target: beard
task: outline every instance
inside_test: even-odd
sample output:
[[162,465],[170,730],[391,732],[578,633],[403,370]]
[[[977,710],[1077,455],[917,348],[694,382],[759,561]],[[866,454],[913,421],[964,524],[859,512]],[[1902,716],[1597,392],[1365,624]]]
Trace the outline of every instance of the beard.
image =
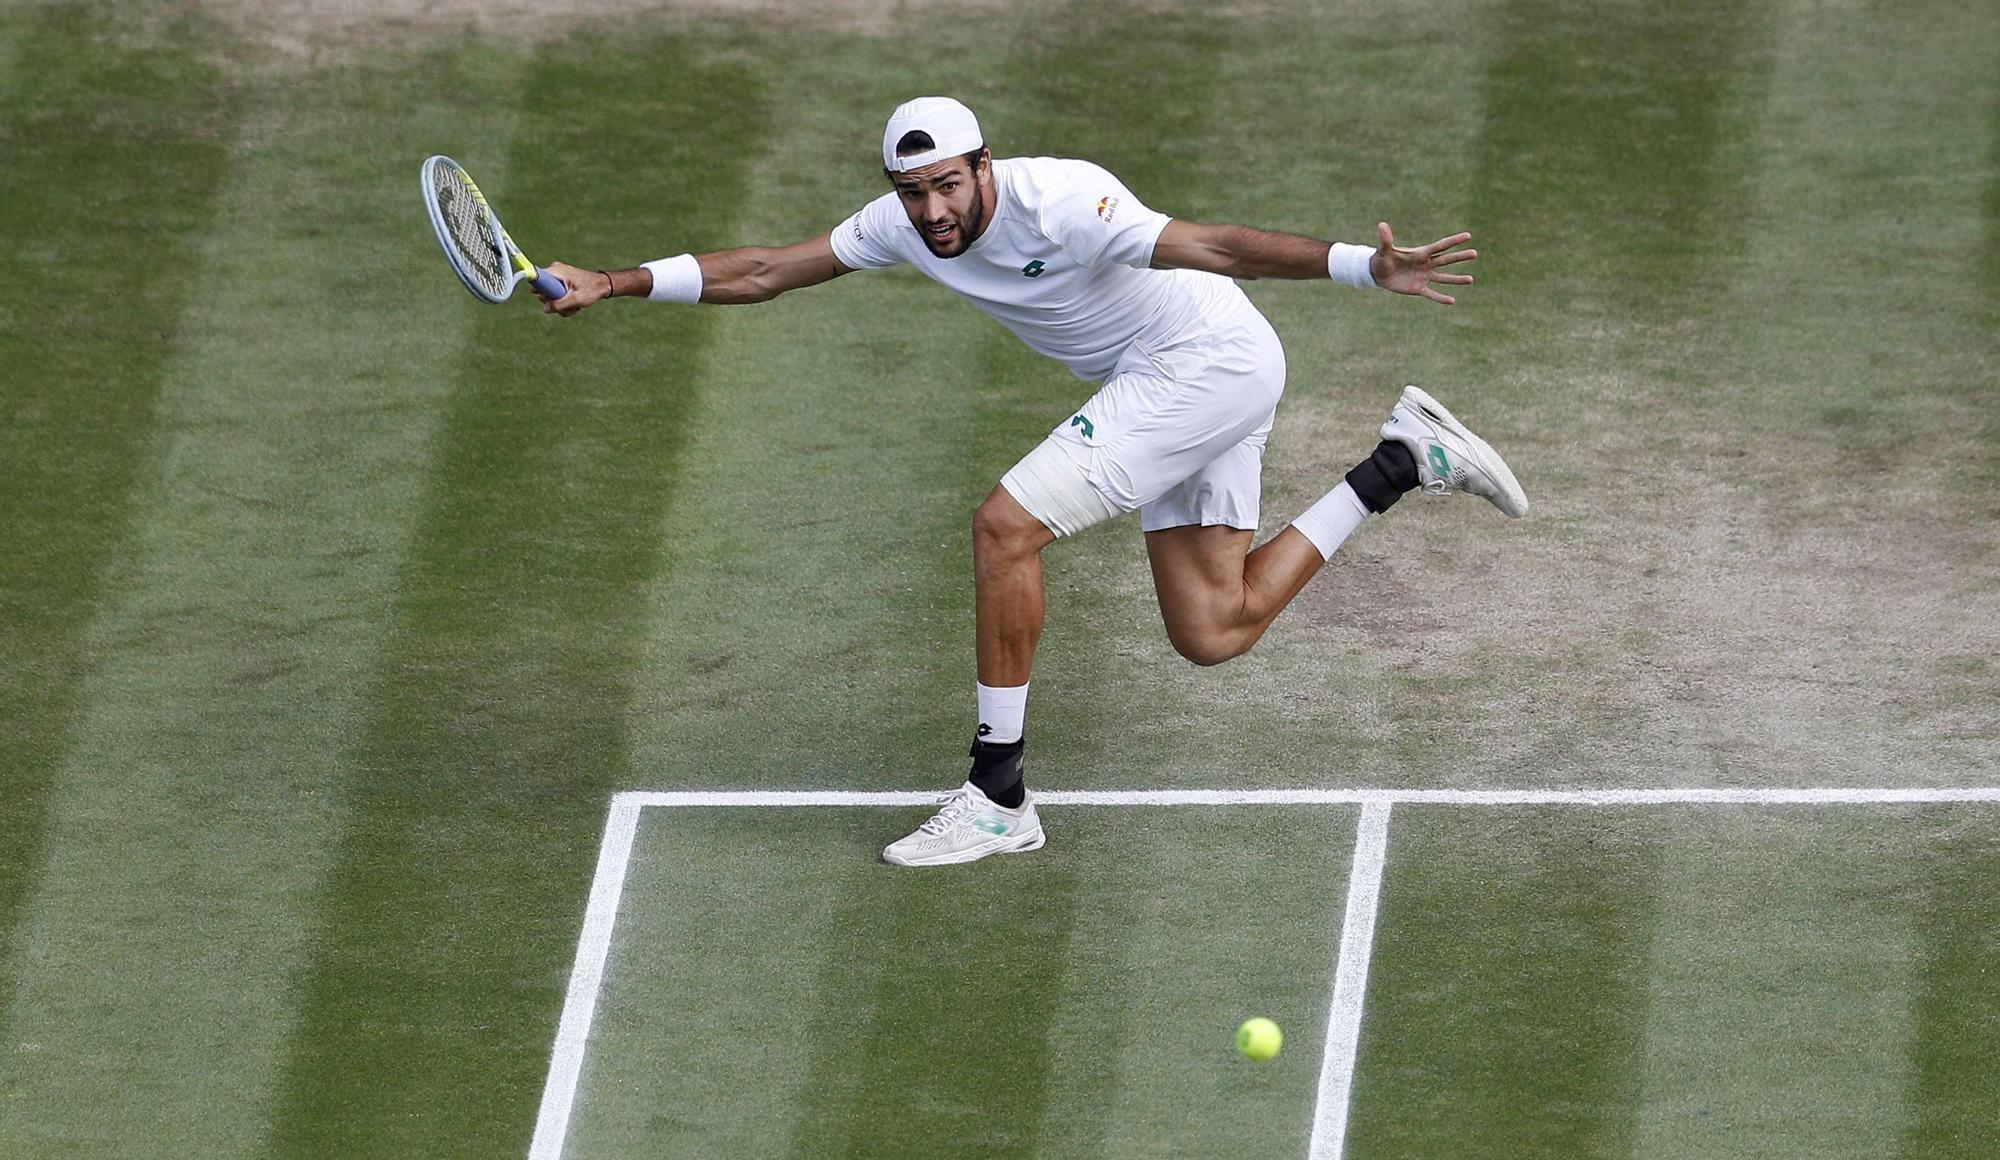
[[956,228],[956,237],[948,248],[940,248],[928,231],[920,228],[919,232],[926,246],[936,258],[949,259],[961,255],[978,236],[984,224],[984,212],[983,197],[975,186],[975,194],[969,213],[963,217],[954,217],[953,223]]

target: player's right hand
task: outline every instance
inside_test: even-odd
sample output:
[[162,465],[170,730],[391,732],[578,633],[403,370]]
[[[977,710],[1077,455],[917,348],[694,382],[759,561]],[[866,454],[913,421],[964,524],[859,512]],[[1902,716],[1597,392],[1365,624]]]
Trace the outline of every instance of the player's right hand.
[[581,269],[562,262],[553,262],[543,266],[544,270],[556,274],[569,289],[568,294],[558,300],[543,299],[544,311],[564,317],[571,316],[606,297],[610,289],[609,277],[595,270]]

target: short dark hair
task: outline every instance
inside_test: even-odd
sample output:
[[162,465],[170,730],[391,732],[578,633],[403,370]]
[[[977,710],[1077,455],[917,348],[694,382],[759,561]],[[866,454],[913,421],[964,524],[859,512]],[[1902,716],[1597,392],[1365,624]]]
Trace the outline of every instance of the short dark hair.
[[[936,148],[934,139],[928,133],[921,130],[911,130],[898,139],[895,150],[897,157],[903,157],[922,153]],[[976,176],[979,156],[986,151],[983,145],[960,156]],[[893,177],[892,173],[885,167],[884,174]]]

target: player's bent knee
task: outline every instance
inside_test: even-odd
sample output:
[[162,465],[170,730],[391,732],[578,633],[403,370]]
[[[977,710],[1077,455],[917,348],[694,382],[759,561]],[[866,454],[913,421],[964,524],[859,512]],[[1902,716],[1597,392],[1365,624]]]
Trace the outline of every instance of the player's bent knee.
[[975,551],[980,556],[1004,556],[1033,554],[1051,534],[1031,514],[1023,512],[1017,505],[1004,504],[997,495],[987,498],[974,513],[972,528]]
[[1257,638],[1240,633],[1220,632],[1170,632],[1168,637],[1180,656],[1198,666],[1209,667],[1219,665],[1248,651]]

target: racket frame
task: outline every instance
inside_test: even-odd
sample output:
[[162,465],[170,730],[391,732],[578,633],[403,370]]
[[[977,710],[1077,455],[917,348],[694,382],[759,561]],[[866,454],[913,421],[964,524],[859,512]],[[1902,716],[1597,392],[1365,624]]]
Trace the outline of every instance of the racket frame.
[[[503,303],[521,281],[531,281],[538,292],[551,299],[563,297],[569,291],[560,278],[535,266],[514,242],[466,169],[447,155],[437,154],[426,159],[419,172],[422,196],[436,237],[454,273],[473,295],[489,303]],[[459,247],[453,238],[435,194],[434,169],[448,165],[463,182],[483,212],[484,221],[497,251],[506,257],[512,269],[506,285],[497,297],[476,282],[464,269]]]

